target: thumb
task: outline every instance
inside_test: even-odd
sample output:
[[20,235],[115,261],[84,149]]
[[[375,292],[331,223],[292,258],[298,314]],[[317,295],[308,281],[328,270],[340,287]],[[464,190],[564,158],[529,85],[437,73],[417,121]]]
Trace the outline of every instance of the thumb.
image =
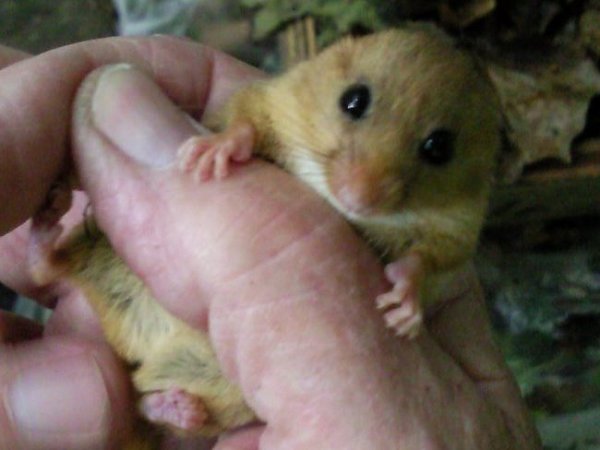
[[[302,220],[279,239],[271,239],[269,247],[256,237],[249,241],[249,237],[266,229],[265,224],[270,222],[289,202],[284,186],[295,186],[295,205],[314,205],[316,195],[287,174],[264,162],[254,161],[234,176],[218,182],[196,183],[191,176],[182,176],[175,163],[177,149],[190,137],[198,134],[198,127],[142,72],[125,64],[101,68],[85,80],[76,99],[73,129],[74,160],[81,183],[93,206],[95,218],[115,249],[133,272],[141,278],[159,301],[173,313],[196,326],[205,326],[207,321],[207,303],[222,286],[222,279],[243,272],[279,251],[304,232]],[[215,92],[223,92],[224,86],[240,85],[238,71],[228,69],[214,80],[205,107],[216,107]],[[249,243],[261,248],[260,252],[246,252],[247,257],[228,258],[226,252],[248,247]],[[300,218],[326,212],[335,217],[322,201]],[[238,232],[242,223],[244,232]]]
[[[188,137],[199,133],[192,121],[168,99],[149,77],[139,70],[124,64],[100,68],[92,73],[83,83],[75,103],[73,134],[74,158],[80,181],[93,206],[95,219],[110,239],[113,246],[127,262],[131,269],[145,280],[161,280],[151,287],[158,298],[178,298],[185,307],[185,314],[197,317],[202,311],[190,311],[190,305],[199,305],[197,301],[187,298],[186,293],[190,291],[185,279],[186,268],[176,266],[183,263],[176,252],[166,246],[170,242],[178,242],[182,239],[164,235],[174,232],[179,213],[171,211],[180,187],[176,171],[172,170],[177,149]],[[170,273],[179,273],[178,279],[171,282],[167,279]],[[165,271],[163,265],[168,262],[170,270]]]
[[23,343],[17,345],[0,347],[0,391],[4,393],[0,406],[0,449],[36,449],[67,448],[71,449],[112,448],[129,425],[128,417],[122,417],[128,400],[126,377],[112,353],[104,347],[88,342],[65,338],[52,337]]

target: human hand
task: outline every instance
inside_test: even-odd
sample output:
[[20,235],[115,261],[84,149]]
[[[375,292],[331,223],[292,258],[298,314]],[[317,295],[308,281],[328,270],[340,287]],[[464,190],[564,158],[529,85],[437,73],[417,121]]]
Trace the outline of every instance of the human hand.
[[[47,306],[57,308],[46,328],[9,313],[0,311],[0,449],[68,449],[113,448],[130,426],[132,413],[128,375],[112,352],[103,341],[95,318],[85,303],[75,292],[56,303],[48,292],[40,290],[29,279],[26,255],[29,223],[23,223],[39,208],[69,155],[72,100],[81,80],[96,67],[109,63],[127,61],[150,72],[168,94],[192,114],[201,114],[200,105],[218,104],[243,79],[251,77],[256,71],[227,57],[181,39],[162,37],[147,39],[110,39],[82,43],[30,58],[27,54],[0,46],[0,219],[0,281]],[[80,220],[88,199],[78,194],[73,210],[66,218],[71,224]],[[210,81],[213,75],[220,80],[213,86]]]
[[[540,447],[511,377],[493,345],[479,289],[472,275],[466,274],[449,295],[461,293],[429,322],[429,331],[414,342],[397,340],[386,331],[371,302],[384,288],[380,266],[368,248],[352,232],[347,224],[308,188],[274,168],[258,161],[238,171],[225,181],[197,184],[177,172],[172,163],[176,147],[195,131],[183,117],[173,120],[178,113],[141,73],[125,68],[108,70],[87,85],[81,97],[75,129],[76,161],[101,225],[126,260],[170,310],[197,326],[209,325],[210,335],[225,372],[242,387],[250,405],[267,424],[222,438],[216,448],[404,448],[511,449]],[[132,138],[130,128],[153,132]],[[146,111],[161,111],[165,118],[149,117]],[[179,129],[177,140],[163,138]],[[123,197],[122,192],[132,192],[131,198]],[[124,112],[123,103],[132,107]]]
[[408,343],[393,338],[385,329],[371,302],[384,287],[379,263],[339,216],[299,182],[264,164],[254,163],[222,182],[195,185],[168,166],[176,147],[195,131],[146,79],[135,71],[120,70],[87,85],[88,96],[83,96],[75,129],[75,153],[82,182],[91,199],[99,221],[120,253],[168,308],[197,326],[209,323],[211,336],[226,373],[241,385],[251,405],[268,425],[227,436],[217,446],[222,449],[256,448],[259,439],[262,448],[461,448],[535,448],[539,445],[511,379],[491,340],[480,295],[471,280],[463,285],[472,289],[439,312],[429,325],[430,333]]

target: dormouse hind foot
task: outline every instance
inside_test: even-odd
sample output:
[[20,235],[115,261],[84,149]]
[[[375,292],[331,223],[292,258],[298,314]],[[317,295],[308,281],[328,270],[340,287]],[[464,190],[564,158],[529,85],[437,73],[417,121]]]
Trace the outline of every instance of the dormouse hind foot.
[[202,429],[208,417],[204,404],[200,398],[179,388],[171,388],[164,391],[156,392],[144,395],[140,403],[140,408],[143,415],[151,422],[164,424],[176,430],[186,434],[197,432]]
[[72,202],[72,193],[67,181],[59,181],[50,189],[45,202],[32,218],[28,248],[28,262],[29,270],[33,280],[40,286],[47,285],[59,278],[61,270],[51,261],[56,248],[56,243],[64,228],[59,223],[62,216],[70,209]]
[[44,203],[32,218],[33,226],[37,228],[51,228],[58,223],[61,218],[70,208],[72,204],[72,191],[67,180],[60,179],[51,186]]
[[421,259],[418,255],[409,255],[387,265],[385,269],[386,278],[394,285],[392,290],[378,296],[376,300],[377,308],[385,311],[384,318],[387,326],[395,331],[397,335],[413,339],[419,334],[423,320],[423,315],[419,292],[423,277],[423,267]]
[[207,181],[212,177],[216,179],[223,179],[228,175],[230,161],[241,163],[247,162],[252,156],[255,138],[255,129],[250,123],[240,122],[234,124],[223,132],[217,134],[204,136],[194,136],[190,138],[179,148],[177,156],[180,170],[185,173],[191,172],[196,180]]

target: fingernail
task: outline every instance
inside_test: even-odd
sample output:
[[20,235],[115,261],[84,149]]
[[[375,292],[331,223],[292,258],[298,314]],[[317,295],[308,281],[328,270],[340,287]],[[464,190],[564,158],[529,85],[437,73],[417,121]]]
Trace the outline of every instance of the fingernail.
[[100,76],[93,95],[91,110],[93,121],[96,127],[114,146],[137,162],[150,167],[164,167],[173,161],[178,146],[195,132],[185,113],[175,106],[147,75],[127,64],[120,64],[107,68]]
[[36,448],[43,443],[60,442],[69,443],[70,448],[82,448],[86,442],[97,442],[107,430],[109,419],[109,403],[107,389],[96,360],[91,355],[82,353],[78,355],[62,357],[32,366],[19,375],[9,387],[7,393],[8,409],[17,432],[30,448]]

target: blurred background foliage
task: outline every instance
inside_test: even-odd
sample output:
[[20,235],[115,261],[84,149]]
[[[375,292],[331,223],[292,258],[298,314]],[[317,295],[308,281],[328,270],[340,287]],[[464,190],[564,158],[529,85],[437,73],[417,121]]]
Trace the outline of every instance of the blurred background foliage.
[[[407,19],[434,20],[452,34],[468,39],[475,48],[493,60],[509,56],[512,61],[540,61],[550,53],[574,48],[598,65],[600,42],[600,2],[573,0],[507,0],[497,4],[492,0],[399,0],[386,2],[371,0],[127,0],[1,0],[0,5],[0,43],[36,53],[77,41],[117,34],[133,35],[163,33],[186,35],[227,51],[255,65],[274,71],[281,69],[281,31],[296,20],[309,16],[315,18],[317,46],[324,46],[344,34],[362,34],[398,24]],[[599,204],[595,214],[498,226],[493,224],[486,228],[476,262],[487,296],[499,343],[537,420],[546,448],[553,450],[600,450],[600,286],[600,208]],[[11,295],[0,285],[0,307],[9,307]],[[597,111],[593,114],[588,111],[587,127],[600,128]],[[18,306],[23,313],[40,316],[34,307],[23,301]]]

